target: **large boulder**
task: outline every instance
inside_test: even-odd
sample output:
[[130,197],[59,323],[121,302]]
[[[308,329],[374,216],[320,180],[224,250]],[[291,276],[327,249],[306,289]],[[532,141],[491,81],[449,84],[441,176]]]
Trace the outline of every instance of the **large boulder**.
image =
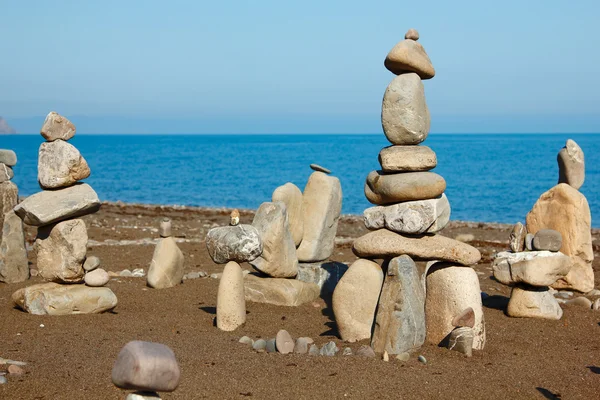
[[511,285],[517,283],[525,283],[534,286],[548,286],[565,277],[571,269],[572,265],[571,258],[559,252],[558,253],[547,251],[533,251],[520,253],[504,252],[498,253],[493,263],[492,268],[494,276],[498,281],[506,285]]
[[282,201],[286,206],[288,217],[289,228],[296,247],[298,247],[302,240],[304,233],[304,222],[303,199],[303,195],[300,189],[292,183],[287,183],[277,188],[272,195],[272,202]]
[[38,179],[40,186],[44,189],[54,189],[71,186],[76,182],[90,176],[90,169],[86,161],[80,153],[79,150],[72,145],[62,140],[57,140],[52,142],[45,142],[41,144],[38,155]]
[[364,189],[365,195],[369,202],[378,205],[384,205],[402,202],[431,199],[439,197],[446,188],[446,183],[443,177],[433,172],[412,172],[392,174],[387,174],[380,171],[372,171],[367,177]]
[[260,278],[253,275],[247,275],[244,281],[245,293],[245,297],[246,301],[276,305],[281,306],[298,306],[316,300],[320,294],[320,289],[317,284],[304,282],[294,279],[270,278]]
[[21,282],[29,279],[30,275],[22,220],[11,210],[5,216],[2,231],[2,236],[0,236],[0,282],[11,283]]
[[66,141],[73,137],[76,131],[75,126],[66,118],[53,111],[47,115],[40,132],[43,137],[48,141],[53,141],[59,139]]
[[568,139],[564,148],[561,149],[558,154],[557,159],[559,170],[559,179],[558,183],[565,183],[578,190],[583,184],[585,179],[585,160],[583,151],[575,141]]
[[426,146],[415,146],[417,145],[405,146],[394,145],[383,148],[380,152],[378,158],[383,172],[410,172],[427,171],[436,167],[437,163],[437,157],[434,151]]
[[513,317],[536,318],[559,320],[562,316],[563,312],[559,304],[555,298],[550,292],[547,287],[538,288],[523,286],[517,286],[512,289],[511,295],[506,312],[508,316]]
[[218,290],[217,300],[216,323],[218,328],[225,331],[233,331],[246,322],[246,310],[244,290],[244,278],[242,270],[238,263],[231,261],[224,267]]
[[172,237],[168,237],[160,239],[155,249],[147,275],[147,282],[148,286],[158,289],[173,287],[181,283],[183,279],[184,271],[184,258],[183,254]]
[[263,251],[263,245],[258,231],[254,226],[245,224],[241,224],[234,226],[229,226],[217,227],[210,230],[206,237],[206,245],[210,256],[215,263],[222,264],[232,261],[240,262],[251,261],[255,260]]
[[385,67],[391,72],[398,75],[410,72],[415,72],[423,79],[429,79],[435,77],[435,71],[430,59],[421,44],[411,39],[405,39],[396,44],[388,54],[384,62]]

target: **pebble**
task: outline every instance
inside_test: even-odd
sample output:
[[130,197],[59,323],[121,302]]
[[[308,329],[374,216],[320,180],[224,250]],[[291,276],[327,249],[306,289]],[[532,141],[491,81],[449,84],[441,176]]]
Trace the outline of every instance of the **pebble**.
[[247,336],[244,336],[240,338],[238,342],[241,343],[243,343],[248,345],[253,346],[254,342],[251,338]]
[[417,41],[419,38],[419,36],[418,31],[412,28],[408,30],[405,35],[405,39],[408,39]]
[[94,270],[100,266],[100,260],[98,257],[94,256],[89,256],[91,257],[87,257],[83,265],[83,269],[87,272],[93,271]]
[[159,400],[161,399],[158,393],[154,392],[137,392],[133,393],[129,393],[126,398],[126,400]]
[[130,270],[126,269],[122,271],[119,274],[119,276],[124,277],[132,277],[132,272]]
[[267,343],[266,342],[264,339],[259,339],[255,341],[252,346],[254,350],[258,351],[259,352],[264,352],[266,348]]
[[475,240],[475,236],[472,234],[466,233],[468,234],[460,234],[455,237],[455,240],[465,243],[471,242]]
[[323,346],[320,351],[320,354],[326,356],[335,356],[339,349],[333,341],[331,341],[323,345]]
[[215,279],[221,279],[222,273],[214,273],[210,275],[210,278]]
[[317,164],[310,164],[310,168],[314,170],[315,171],[319,171],[327,174],[331,174],[331,171],[328,169],[321,166]]
[[308,337],[301,337],[296,340],[296,342],[294,348],[294,353],[301,354],[306,354],[308,351],[308,345],[314,343],[312,339]]
[[266,342],[266,350],[268,353],[272,353],[277,351],[276,344],[276,339],[272,338],[273,339],[268,339]]
[[586,293],[585,295],[589,297],[591,297],[600,296],[600,290],[597,289],[593,289],[592,291]]
[[277,333],[276,338],[276,347],[278,352],[282,354],[286,354],[291,353],[294,349],[295,343],[288,331],[282,329]]
[[25,371],[20,367],[16,365],[9,365],[7,370],[9,375],[13,375],[17,376],[24,375],[25,373]]
[[110,276],[104,269],[98,268],[86,273],[84,277],[85,284],[92,287],[101,287],[105,285],[110,280]]
[[319,355],[320,355],[320,352],[318,347],[316,344],[312,344],[309,349],[308,354],[312,356]]
[[357,351],[355,355],[360,356],[372,358],[376,356],[374,351],[370,346],[366,345],[362,345]]
[[145,276],[145,272],[143,268],[137,268],[132,271],[132,277],[143,277]]
[[342,355],[345,356],[350,356],[354,353],[352,353],[352,349],[349,347],[347,347],[343,349]]
[[5,376],[4,375],[0,375],[0,384],[6,384],[7,382],[7,380]]
[[408,361],[410,358],[410,354],[408,352],[404,352],[397,355],[396,358],[397,359],[401,361]]
[[533,243],[534,235],[530,233],[528,233],[525,238],[525,244],[526,250],[533,251]]
[[418,357],[418,361],[424,364],[427,364],[427,360],[426,359],[423,355],[419,355]]
[[33,277],[38,276],[39,272],[37,269],[32,269],[34,268],[30,269],[30,275]]

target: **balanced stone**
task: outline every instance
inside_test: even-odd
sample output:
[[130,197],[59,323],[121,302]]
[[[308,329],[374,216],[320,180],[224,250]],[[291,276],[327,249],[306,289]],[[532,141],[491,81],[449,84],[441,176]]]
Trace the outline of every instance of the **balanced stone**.
[[594,256],[592,245],[591,228],[591,217],[589,205],[584,195],[572,187],[566,184],[559,184],[542,195],[527,216],[527,230],[533,234],[543,229],[552,229],[561,233],[562,239],[562,245],[560,251],[573,259],[573,267],[567,276],[559,280],[552,286],[556,289],[571,289],[586,293],[594,288],[594,271],[592,267],[592,263]]
[[343,275],[348,270],[348,266],[346,264],[338,262],[321,262],[317,263],[299,263],[297,279],[304,282],[316,283],[321,289],[321,293],[332,293]]
[[533,248],[541,251],[545,250],[549,251],[556,252],[560,251],[562,244],[562,236],[560,232],[550,229],[542,229],[537,232],[534,237],[533,242]]
[[16,213],[27,225],[40,226],[46,225],[66,219],[78,217],[96,212],[100,207],[100,202],[96,193],[88,184],[83,183],[59,190],[46,190],[27,197],[24,201],[18,204],[15,208]]
[[277,351],[282,354],[286,354],[291,353],[294,349],[295,343],[288,331],[284,330],[280,330],[276,336],[276,343]]
[[39,228],[35,243],[37,254],[37,267],[41,276],[48,281],[74,283],[83,281],[84,275],[83,265],[86,256],[88,237],[85,222],[81,219],[75,219],[60,222],[54,225],[46,226]]
[[437,157],[434,151],[426,146],[389,146],[382,149],[379,154],[379,162],[384,172],[410,172],[427,171],[436,167],[437,163]]
[[83,269],[87,272],[93,271],[94,270],[100,266],[100,259],[96,256],[89,256],[91,257],[87,257],[83,265]]
[[12,299],[15,304],[25,311],[35,315],[61,315],[84,314],[100,313],[111,310],[117,305],[117,298],[113,292],[108,287],[95,288],[82,285],[63,285],[51,282],[49,283],[39,284],[20,289],[12,295]]
[[295,244],[289,229],[288,216],[284,202],[264,202],[259,208],[256,213],[252,224],[256,229],[262,241],[262,253],[255,259],[250,261],[250,264],[258,270],[273,277],[282,278],[296,277],[298,269],[298,261]]
[[173,392],[177,387],[180,380],[180,370],[174,352],[167,346],[159,343],[140,341],[131,341],[125,345],[119,353],[112,369],[112,381],[118,387],[125,389],[148,391],[156,391]]
[[377,305],[383,282],[383,273],[381,267],[375,262],[360,258],[351,265],[336,287],[332,297],[332,306],[338,330],[342,339],[349,342],[353,342],[370,338]]
[[2,229],[2,234],[0,237],[0,282],[11,283],[15,283],[24,281],[28,279],[30,275],[22,220],[12,210],[5,214]]
[[285,203],[288,216],[289,228],[296,247],[301,243],[304,232],[303,196],[301,190],[295,185],[289,182],[277,188],[272,195],[272,201],[275,202],[280,201]]
[[577,190],[583,185],[585,178],[585,165],[584,154],[582,150],[576,142],[570,139],[568,139],[564,148],[560,150],[557,157],[559,172],[559,179],[558,183],[564,183],[568,184]]
[[47,116],[44,122],[40,132],[43,137],[48,141],[53,141],[59,139],[67,141],[75,135],[76,130],[74,125],[66,118],[62,116],[55,112],[50,112]]
[[258,231],[254,226],[246,224],[241,224],[234,226],[226,226],[214,228],[209,231],[206,237],[206,245],[210,256],[213,261],[218,264],[223,264],[231,261],[242,262],[255,260],[263,251],[263,245]]
[[330,257],[333,252],[336,233],[342,206],[342,189],[339,179],[318,171],[314,171],[309,178],[303,194],[304,232],[302,241],[299,246],[297,252],[299,261],[308,262],[323,261]]
[[232,261],[227,263],[223,270],[223,274],[219,283],[217,301],[216,322],[218,328],[224,331],[233,331],[246,322],[246,307],[244,293],[244,278],[242,270],[238,263]]
[[172,236],[172,224],[170,219],[168,218],[164,218],[160,221],[159,226],[159,236],[163,238],[169,237]]
[[383,98],[382,107],[381,118],[383,130],[387,138],[392,144],[399,145],[415,145],[424,141],[427,137],[430,127],[430,114],[426,103],[423,84],[419,76],[414,73],[402,74],[393,79],[387,88]]
[[240,215],[239,210],[235,209],[230,213],[230,226],[236,226],[239,224],[240,220]]
[[298,306],[305,303],[313,301],[318,298],[320,294],[320,290],[319,286],[313,283],[308,283],[293,279],[269,278],[259,278],[252,275],[247,275],[244,281],[245,291],[245,299],[248,301],[284,306]]
[[521,222],[517,222],[513,228],[510,234],[509,239],[509,244],[511,251],[516,252],[523,252],[525,245],[525,236],[527,235],[527,231],[525,227]]
[[14,176],[14,172],[13,172],[12,168],[2,163],[0,163],[0,183],[6,182],[11,180]]
[[547,287],[538,288],[530,287],[523,287],[517,286],[512,289],[511,295],[506,312],[508,316],[513,317],[538,318],[558,320],[562,317],[563,312],[559,304],[555,298],[550,292]]
[[331,174],[331,170],[328,169],[317,164],[313,164],[315,163],[311,164],[310,163],[310,168],[315,171],[319,171],[327,174]]
[[465,243],[439,235],[409,236],[402,235],[385,229],[381,229],[369,233],[355,240],[353,246],[353,251],[358,257],[371,258],[389,258],[394,257],[399,254],[405,254],[414,259],[423,260],[437,260],[453,262],[465,265],[472,265],[477,263],[481,258],[480,252],[475,248]]
[[410,257],[403,255],[391,260],[387,267],[387,272],[379,300],[373,336],[371,344],[375,352],[379,353],[398,354],[418,349],[424,343],[426,334],[425,317],[425,295],[422,289],[420,278],[416,265]]
[[10,167],[15,166],[17,163],[17,157],[15,152],[11,150],[4,149],[0,149],[0,163],[4,164]]
[[525,283],[534,286],[548,286],[554,284],[557,280],[565,277],[569,272],[573,264],[571,258],[559,252],[539,251],[517,253],[507,252],[498,253],[493,263],[492,268],[495,279],[506,285],[511,285],[515,283]]
[[365,195],[372,204],[383,205],[408,201],[423,200],[437,198],[443,193],[446,188],[446,183],[443,177],[433,172],[412,172],[396,174],[387,174],[380,171],[372,171],[368,176],[364,187]]
[[41,144],[38,155],[38,179],[40,186],[44,189],[54,189],[71,186],[76,182],[90,176],[90,169],[86,161],[82,156],[77,148],[70,144],[62,140],[57,140],[52,142],[45,142]]
[[409,29],[405,35],[405,39],[408,39],[416,41],[420,38],[419,37],[418,31],[412,28],[410,29]]
[[110,279],[109,274],[105,270],[101,268],[97,268],[92,271],[85,274],[84,279],[85,284],[91,287],[101,287],[107,284]]
[[474,335],[473,348],[480,350],[484,348],[486,339],[484,317],[482,308],[481,291],[477,273],[471,268],[438,262],[430,266],[426,275],[426,295],[425,310],[427,333],[426,341],[438,346],[455,328],[452,323],[455,316],[461,313],[467,308],[472,308],[475,315],[475,320],[473,328]]
[[172,237],[168,237],[160,240],[155,249],[147,275],[147,282],[148,286],[159,289],[172,287],[182,283],[184,272],[184,258],[183,254]]
[[474,338],[474,333],[472,327],[457,327],[450,333],[448,341],[448,349],[460,352],[468,357],[472,357],[472,353]]
[[413,72],[417,73],[422,79],[429,79],[435,77],[435,70],[423,46],[414,40],[406,39],[396,44],[388,54],[384,62],[385,67],[391,72],[397,75]]
[[388,206],[378,206],[369,208],[364,211],[364,221],[367,228],[372,230],[384,228],[399,233],[411,234],[434,233],[443,229],[449,221],[450,215],[450,205],[444,193],[439,197],[434,199],[404,202]]

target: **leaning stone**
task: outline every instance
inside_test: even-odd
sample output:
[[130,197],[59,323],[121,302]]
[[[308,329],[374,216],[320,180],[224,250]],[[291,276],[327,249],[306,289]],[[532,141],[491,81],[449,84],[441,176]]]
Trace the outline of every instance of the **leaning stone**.
[[319,297],[320,291],[319,287],[315,284],[302,282],[294,279],[268,278],[259,278],[252,275],[247,275],[244,282],[245,290],[245,297],[246,301],[271,304],[282,306],[298,306],[305,303],[313,301]]
[[374,351],[370,346],[366,345],[361,345],[359,349],[356,351],[356,355],[359,356],[371,358],[377,357]]
[[251,265],[258,270],[270,276],[278,278],[285,278],[296,277],[298,270],[298,259],[296,253],[296,248],[289,229],[288,216],[284,202],[264,202],[259,208],[256,213],[252,224],[256,229],[262,241],[262,253],[255,259],[250,261]]
[[172,226],[171,219],[165,217],[160,221],[159,228],[159,236],[163,238],[169,237],[172,236]]
[[11,167],[8,166],[2,163],[0,163],[0,183],[3,183],[11,180],[14,176],[14,172]]
[[5,149],[0,149],[0,163],[8,166],[11,167],[15,166],[17,163],[17,157],[15,152],[11,150]]
[[372,171],[368,176],[364,188],[365,195],[369,202],[378,205],[386,205],[401,202],[432,199],[439,197],[443,193],[446,188],[446,183],[443,177],[433,172],[412,172],[397,174],[386,174],[381,171]]
[[379,162],[384,172],[411,172],[428,171],[436,167],[437,163],[437,158],[435,152],[426,146],[418,146],[412,145],[406,146],[394,145],[383,148],[379,154]]
[[272,202],[282,201],[286,206],[290,231],[296,247],[301,243],[304,232],[303,196],[301,190],[295,185],[289,182],[277,188],[276,188],[272,195]]
[[26,198],[23,202],[19,203],[15,208],[15,212],[27,225],[40,226],[51,224],[65,219],[69,219],[93,213],[97,211],[100,207],[100,202],[96,193],[88,184],[83,183],[59,190],[45,191],[39,192]]
[[184,257],[173,238],[169,237],[160,240],[156,247],[148,270],[147,279],[148,286],[158,289],[173,287],[181,283],[183,279],[184,271]]
[[424,141],[427,137],[430,127],[430,114],[426,103],[423,83],[417,74],[413,73],[405,73],[394,78],[387,88],[384,95],[382,105],[381,120],[384,133],[387,138],[392,144],[404,146],[411,145],[416,145]]
[[327,174],[331,174],[331,170],[330,170],[319,165],[314,163],[309,165],[312,170],[322,172]]
[[525,238],[527,234],[527,231],[525,227],[521,222],[517,222],[513,228],[510,234],[509,239],[509,243],[511,251],[515,252],[515,253],[524,251],[525,245]]
[[394,46],[387,56],[384,63],[385,67],[391,72],[397,75],[404,74],[410,72],[415,72],[423,79],[429,79],[435,77],[435,71],[430,59],[421,44],[413,40],[405,39]]
[[585,163],[584,154],[582,150],[576,142],[570,139],[568,139],[564,148],[562,148],[558,154],[557,158],[559,170],[559,179],[558,183],[565,183],[578,190],[583,184],[585,179]]
[[368,208],[364,211],[364,221],[367,228],[372,230],[386,228],[391,231],[399,233],[411,234],[434,233],[443,229],[449,221],[450,215],[450,205],[444,193],[439,197],[434,199],[417,201],[410,201],[387,206],[379,206]]
[[383,273],[381,268],[377,263],[364,259],[359,259],[351,265],[336,287],[332,297],[332,307],[339,334],[344,341],[353,342],[371,338],[371,331],[377,305],[383,282]]
[[124,346],[118,355],[112,370],[112,381],[118,388],[146,391],[156,391],[173,392],[177,387],[180,380],[180,370],[174,353],[170,348],[163,344],[151,342],[139,341],[131,341]]
[[332,293],[343,275],[348,270],[348,266],[346,264],[338,262],[321,262],[319,263],[299,263],[297,279],[304,282],[317,284],[321,288],[321,292]]
[[223,264],[231,261],[242,262],[255,260],[263,251],[263,245],[258,231],[254,226],[245,224],[241,224],[234,226],[229,226],[217,227],[210,230],[206,237],[206,245],[210,256],[213,261],[218,264]]
[[474,333],[472,327],[456,327],[450,334],[448,342],[448,349],[460,352],[468,357],[472,356],[473,343],[474,339]]
[[405,39],[408,39],[416,41],[420,38],[419,37],[418,31],[412,28],[410,29],[409,29],[405,35]]
[[99,268],[85,274],[84,279],[86,285],[93,287],[100,287],[106,285],[110,279],[110,277],[104,269]]
[[79,150],[72,145],[62,140],[58,140],[51,142],[45,142],[41,144],[38,155],[38,182],[43,189],[56,189],[70,186],[77,182],[90,176],[90,169],[86,161],[80,153]]
[[320,351],[320,355],[325,356],[334,356],[339,352],[339,348],[337,347],[335,342],[331,341],[322,346],[322,347]]
[[282,354],[286,354],[291,353],[294,349],[295,343],[290,334],[285,330],[280,330],[276,336],[276,343],[277,351]]
[[409,256],[403,255],[393,259],[388,263],[387,272],[379,300],[371,345],[376,353],[398,354],[413,351],[421,347],[425,340],[426,333],[425,318],[425,295],[422,289],[419,273],[413,260]]
[[511,295],[506,312],[508,316],[513,317],[538,318],[555,320],[559,320],[562,316],[563,312],[554,296],[549,292],[547,287],[540,288],[515,286],[512,290]]
[[301,337],[296,340],[293,352],[299,354],[306,354],[308,351],[308,347],[309,345],[314,343],[313,339],[312,339],[308,337]]
[[25,243],[25,239],[22,220],[11,210],[5,214],[2,229],[2,234],[0,237],[0,282],[11,283],[21,282],[29,279],[30,273]]
[[464,311],[457,315],[452,319],[452,326],[459,328],[460,327],[464,327],[473,328],[475,325],[475,315],[474,311],[472,307],[467,307]]
[[315,170],[309,178],[303,194],[304,232],[303,238],[297,250],[298,260],[304,262],[313,262],[326,260],[333,253],[335,238],[342,206],[342,188],[338,178]]
[[67,141],[75,135],[76,129],[74,125],[66,118],[53,111],[48,114],[40,131],[41,135],[48,141],[53,141],[59,139]]
[[105,287],[99,288],[94,288],[83,285],[62,285],[53,282],[49,283],[39,284],[20,289],[11,296],[14,303],[25,311],[35,315],[61,315],[84,314],[100,313],[111,310],[117,305],[117,299],[114,293],[110,289]]
[[246,322],[246,307],[244,295],[244,278],[241,267],[238,263],[231,261],[224,268],[222,277],[219,284],[217,299],[216,322],[218,328],[224,331],[233,331]]
[[572,267],[572,262],[571,258],[559,252],[539,251],[514,253],[510,252],[501,252],[496,255],[492,267],[494,278],[505,285],[511,285],[515,283],[525,283],[533,286],[544,287],[554,284],[557,280],[563,278],[568,274]]
[[535,250],[557,252],[561,250],[562,244],[562,235],[557,231],[550,229],[543,229],[538,231],[535,235],[533,239],[532,245]]
[[592,301],[585,297],[581,296],[566,301],[565,304],[579,306],[588,309],[592,308],[593,304]]
[[91,257],[87,257],[83,265],[83,269],[87,272],[93,271],[94,270],[100,266],[100,259],[96,256],[89,256]]
[[389,258],[394,257],[399,254],[405,254],[414,259],[421,260],[436,260],[453,262],[465,265],[472,265],[477,263],[481,258],[480,252],[475,248],[467,244],[439,235],[411,236],[407,236],[392,232],[385,229],[381,229],[366,234],[354,241],[353,248],[354,253],[359,257],[370,258]]

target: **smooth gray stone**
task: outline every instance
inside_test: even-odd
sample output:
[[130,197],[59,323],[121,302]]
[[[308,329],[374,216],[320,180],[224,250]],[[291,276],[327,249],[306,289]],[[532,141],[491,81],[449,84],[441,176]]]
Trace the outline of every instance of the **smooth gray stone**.
[[404,352],[397,355],[396,358],[397,359],[404,362],[409,360],[410,358],[410,354],[408,352]]
[[224,226],[211,229],[208,233],[206,239],[206,245],[210,256],[216,264],[223,264],[232,261],[240,262],[253,261],[263,252],[263,246],[261,238],[258,231],[254,226],[246,224],[241,224],[234,226]]
[[289,228],[296,247],[299,246],[303,238],[304,232],[304,222],[303,199],[302,191],[294,184],[289,182],[275,189],[272,195],[272,202],[282,201],[286,206]]
[[402,202],[432,199],[440,196],[446,188],[446,183],[443,177],[433,172],[412,172],[391,174],[380,171],[372,171],[367,177],[364,188],[365,194],[369,202],[378,205],[387,205]]
[[565,146],[558,154],[557,159],[559,170],[559,179],[558,183],[566,183],[578,190],[583,185],[585,178],[585,160],[583,151],[575,141],[568,139]]
[[151,262],[147,274],[147,285],[153,288],[160,289],[173,287],[180,284],[183,280],[184,273],[184,258],[183,254],[177,245],[173,237],[161,238],[155,248]]
[[8,166],[2,163],[0,163],[0,183],[4,182],[9,181],[14,177],[14,173],[11,167]]
[[6,384],[8,382],[5,376],[4,375],[0,375],[0,384]]
[[170,237],[172,234],[172,226],[171,219],[167,218],[163,218],[160,222],[159,227],[159,236],[163,238]]
[[87,257],[83,265],[83,269],[87,272],[93,271],[94,270],[100,266],[100,259],[96,256],[89,256],[91,257]]
[[158,393],[154,392],[143,392],[139,391],[134,393],[129,393],[126,398],[126,400],[161,400],[161,399]]
[[5,149],[0,149],[0,163],[4,164],[10,167],[16,166],[17,162],[17,156],[15,152],[11,150]]
[[315,263],[298,263],[298,274],[296,279],[305,282],[317,284],[321,289],[321,293],[333,293],[333,292],[339,281],[348,269],[348,265],[338,262],[326,262],[322,263],[319,262]]
[[573,263],[571,257],[567,256],[560,252],[538,251],[516,253],[508,252],[501,252],[497,254],[493,262],[492,267],[494,278],[505,285],[511,285],[515,283],[525,283],[533,286],[542,287],[548,286],[554,284],[557,280],[565,277],[571,270]]
[[267,343],[264,339],[259,339],[255,341],[252,346],[254,350],[255,350],[260,352],[265,351]]
[[274,338],[270,339],[269,338],[266,342],[266,350],[268,353],[272,353],[277,352],[276,339]]
[[426,146],[409,145],[409,146],[394,145],[383,148],[379,154],[379,162],[384,172],[410,172],[427,171],[436,167],[437,163],[437,157],[434,151]]
[[426,359],[423,355],[419,355],[418,357],[418,361],[424,364],[427,364],[427,360]]
[[2,228],[2,234],[0,237],[0,282],[11,283],[15,283],[24,281],[28,279],[30,275],[22,220],[11,210],[4,217],[4,222]]
[[528,233],[527,232],[525,239],[525,249],[529,251],[533,251],[534,250],[533,245],[534,234]]
[[545,250],[549,251],[556,252],[560,251],[562,244],[562,237],[561,233],[555,230],[549,229],[542,229],[535,233],[533,240],[532,245],[535,250],[543,251]]
[[509,239],[509,244],[511,251],[515,252],[523,252],[525,245],[525,240],[527,233],[525,226],[521,222],[517,222],[513,228],[510,234]]
[[563,312],[558,302],[546,287],[539,288],[523,285],[513,287],[506,311],[506,314],[510,317],[533,318],[540,318],[544,319],[557,320],[561,319]]
[[110,278],[109,274],[103,269],[99,268],[85,274],[84,279],[85,284],[91,287],[101,287],[105,285],[109,282]]
[[339,349],[336,345],[336,343],[332,341],[331,341],[323,345],[323,346],[320,351],[320,355],[327,356],[335,356]]
[[316,356],[320,355],[320,351],[318,346],[316,344],[312,344],[309,349],[308,354],[312,356]]
[[288,331],[282,329],[277,333],[276,338],[276,347],[278,352],[282,354],[286,354],[291,353],[294,349],[295,343]]
[[345,356],[349,356],[353,355],[352,350],[350,347],[347,347],[343,349],[342,355]]
[[321,166],[317,164],[310,164],[310,168],[315,171],[319,171],[327,174],[331,174],[331,170],[328,169]]
[[472,357],[472,350],[474,338],[474,333],[472,327],[458,327],[450,333],[447,346],[449,350],[454,350],[466,355],[468,357]]

